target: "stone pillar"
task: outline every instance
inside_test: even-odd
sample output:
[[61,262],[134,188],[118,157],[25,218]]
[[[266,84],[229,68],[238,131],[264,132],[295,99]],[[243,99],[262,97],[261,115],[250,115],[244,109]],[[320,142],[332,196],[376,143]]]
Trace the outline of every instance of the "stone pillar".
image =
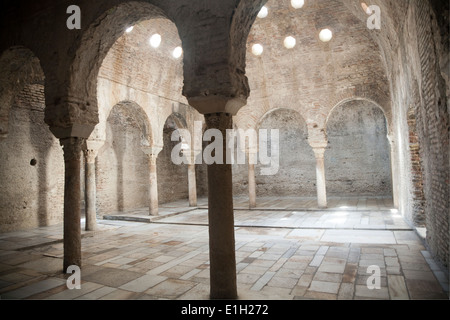
[[189,198],[189,206],[192,207],[197,207],[197,195],[196,174],[196,167],[194,163],[188,165],[188,178]]
[[399,208],[399,204],[398,197],[399,191],[398,176],[395,148],[396,147],[394,139],[390,136],[388,134],[388,140],[390,144],[390,157],[391,163],[392,189],[393,203],[395,208]]
[[96,194],[96,178],[95,174],[96,168],[95,162],[98,152],[105,142],[101,141],[90,141],[88,140],[85,147],[83,151],[85,158],[85,213],[86,217],[85,230],[88,231],[94,231],[97,229]]
[[226,129],[232,129],[232,115],[224,113],[205,114],[207,129],[217,129],[222,132],[223,140],[223,154],[224,164],[214,164],[208,165],[208,206],[209,228],[210,260],[210,275],[211,299],[237,299],[236,268],[234,222],[232,184],[232,168],[231,164],[226,164]]
[[317,180],[316,184],[317,188],[318,206],[320,208],[327,208],[327,204],[326,185],[325,171],[324,158],[325,148],[313,148],[316,160],[316,178]]
[[149,193],[149,215],[154,216],[158,216],[159,205],[158,200],[157,172],[157,168],[156,164],[157,158],[162,148],[158,147],[143,147],[142,150],[146,153],[149,158],[149,174],[150,178]]
[[80,175],[80,164],[82,147],[84,143],[85,139],[81,138],[65,138],[59,140],[64,152],[65,172],[64,205],[64,224],[63,228],[64,232],[63,239],[64,252],[63,265],[63,272],[65,272],[69,266],[74,265],[81,268],[81,236],[80,207],[81,194]]
[[256,206],[256,185],[255,172],[256,154],[254,153],[248,153],[249,157],[248,156],[249,161],[248,170],[248,178],[249,198],[249,208],[255,208]]

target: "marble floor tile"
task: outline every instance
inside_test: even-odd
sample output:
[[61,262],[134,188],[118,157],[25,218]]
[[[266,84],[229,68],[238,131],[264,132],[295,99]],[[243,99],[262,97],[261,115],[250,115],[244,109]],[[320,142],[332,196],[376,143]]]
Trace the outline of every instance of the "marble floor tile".
[[[238,294],[240,299],[251,298],[291,300],[296,299],[448,299],[448,280],[422,242],[403,220],[390,212],[391,200],[358,198],[353,199],[337,198],[330,202],[330,209],[317,211],[315,199],[277,198],[259,198],[258,209],[248,211],[248,199],[242,198],[236,203],[242,208],[235,211],[235,232]],[[207,211],[202,208],[183,211],[187,203],[181,201],[168,205],[165,216],[152,223],[116,220],[98,220],[99,230],[92,235],[83,231],[82,243],[83,261],[82,274],[82,289],[77,292],[66,289],[66,276],[61,272],[63,252],[61,225],[0,235],[0,295],[2,299],[65,299],[88,300],[183,299],[202,300],[209,299],[210,268]],[[373,265],[379,265],[381,273],[381,290],[368,290],[367,283],[370,276],[366,270]],[[146,210],[133,210],[132,215],[146,214]],[[199,203],[206,204],[205,199],[199,199]]]

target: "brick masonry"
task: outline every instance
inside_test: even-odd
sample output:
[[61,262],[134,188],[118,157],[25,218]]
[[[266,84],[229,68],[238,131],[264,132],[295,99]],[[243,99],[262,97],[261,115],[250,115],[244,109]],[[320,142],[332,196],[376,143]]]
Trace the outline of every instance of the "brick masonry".
[[[448,5],[440,1],[376,1],[383,13],[382,29],[370,31],[365,27],[367,18],[358,1],[318,0],[300,10],[293,10],[287,1],[267,1],[272,18],[256,20],[248,38],[247,47],[242,46],[262,1],[196,1],[186,2],[150,0],[146,2],[115,0],[86,3],[83,30],[71,31],[64,27],[67,15],[59,13],[69,1],[54,4],[50,1],[41,1],[24,10],[9,6],[0,12],[0,49],[2,53],[19,44],[31,49],[38,58],[45,73],[46,123],[63,129],[75,123],[93,126],[101,120],[94,137],[102,137],[110,109],[121,101],[132,100],[139,104],[149,116],[154,142],[163,145],[164,137],[162,128],[168,116],[187,100],[181,94],[191,97],[219,94],[231,97],[248,94],[246,75],[251,92],[248,102],[235,119],[238,127],[251,128],[269,111],[278,108],[294,109],[305,118],[310,142],[324,141],[326,137],[325,123],[332,109],[341,102],[353,99],[366,99],[379,105],[386,115],[389,134],[394,143],[394,174],[398,181],[394,188],[401,212],[411,221],[421,224],[424,209],[428,246],[442,264],[449,266],[449,138]],[[111,71],[124,81],[117,82],[110,76],[97,77],[103,59],[130,21],[134,23],[150,18],[170,18],[179,29],[178,34],[185,51],[182,63],[174,64],[153,60],[170,73],[159,71],[140,76],[138,70],[145,70],[148,59],[140,60],[141,55],[135,53],[138,62],[132,65],[132,73],[125,77],[113,67]],[[16,97],[24,88],[23,83],[37,84],[25,81],[16,87],[16,80],[27,78],[21,70],[29,56],[17,51],[15,56],[1,57],[2,106],[0,116],[2,129],[12,102],[2,103],[13,93]],[[16,139],[12,146],[2,141],[2,156],[23,154],[29,163],[29,155]],[[330,27],[336,35],[332,42],[323,45],[317,38],[317,32],[324,27]],[[283,49],[282,42],[286,35],[297,35],[298,45],[290,51]],[[259,41],[265,46],[265,54],[258,58],[250,54],[250,46]],[[48,143],[46,151],[58,143],[42,132],[36,133]],[[29,169],[18,167],[17,176]],[[244,71],[245,51],[247,55],[247,67]],[[38,109],[35,101],[29,106]],[[4,83],[13,84],[5,90]],[[417,155],[421,158],[419,171]],[[97,88],[101,99],[97,102]]]

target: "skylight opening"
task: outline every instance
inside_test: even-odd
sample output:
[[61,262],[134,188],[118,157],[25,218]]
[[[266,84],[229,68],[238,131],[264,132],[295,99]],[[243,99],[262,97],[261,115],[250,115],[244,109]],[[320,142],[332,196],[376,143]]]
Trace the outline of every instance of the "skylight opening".
[[368,5],[364,2],[363,3],[362,1],[361,6],[363,10],[366,14],[371,15],[372,13],[372,12]]
[[321,30],[321,31],[319,35],[319,39],[323,42],[330,42],[333,37],[333,32],[329,29],[326,28],[326,29]]
[[305,2],[304,0],[291,0],[291,6],[295,9],[300,9],[304,6]]
[[268,15],[268,8],[265,6],[263,6],[258,15],[258,18],[266,18]]
[[160,45],[162,41],[161,35],[157,34],[154,34],[150,39],[150,45],[154,48],[158,48]]
[[262,45],[258,44],[254,44],[252,47],[252,52],[255,56],[259,56],[262,55],[262,54],[264,50]]
[[182,48],[179,46],[177,47],[173,50],[172,56],[176,59],[178,59],[182,56],[183,52]]
[[296,39],[294,37],[290,36],[289,36],[287,37],[286,37],[284,41],[284,45],[287,49],[291,49],[295,47],[296,45]]

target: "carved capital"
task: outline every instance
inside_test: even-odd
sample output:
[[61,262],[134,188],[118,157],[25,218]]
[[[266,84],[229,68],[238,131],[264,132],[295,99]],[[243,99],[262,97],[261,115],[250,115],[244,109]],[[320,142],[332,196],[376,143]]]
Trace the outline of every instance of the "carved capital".
[[68,138],[60,139],[60,144],[63,148],[64,156],[64,160],[66,161],[70,161],[75,160],[80,161],[82,148],[85,142],[85,138],[77,138],[71,137],[73,138]]
[[95,163],[95,160],[101,147],[103,146],[105,142],[104,141],[96,140],[87,140],[84,147],[83,148],[83,152],[85,157],[86,163]]
[[95,160],[98,154],[98,150],[90,149],[85,149],[83,151],[85,158],[86,163],[95,163]]
[[149,158],[150,162],[150,165],[156,165],[157,158],[159,154],[162,150],[164,148],[157,146],[150,147],[148,146],[142,146],[141,149]]
[[148,156],[150,161],[150,165],[155,166],[156,166],[158,155],[150,154]]
[[160,152],[161,152],[163,148],[159,146],[152,146],[154,147],[146,146],[141,146],[141,149],[145,154],[150,155],[154,155],[158,156]]
[[324,148],[313,148],[314,153],[316,158],[316,160],[323,160],[324,158],[324,154],[326,149]]
[[236,115],[241,108],[246,105],[247,101],[245,97],[229,97],[217,95],[210,95],[212,96],[192,97],[188,98],[189,105],[196,109],[200,113],[206,115],[214,113],[228,113],[232,115]]
[[215,113],[211,114],[206,114],[205,116],[205,120],[207,128],[208,129],[217,129],[221,131],[223,135],[223,136],[225,140],[226,134],[226,130],[228,129],[232,129],[233,121],[232,115],[227,113]]

